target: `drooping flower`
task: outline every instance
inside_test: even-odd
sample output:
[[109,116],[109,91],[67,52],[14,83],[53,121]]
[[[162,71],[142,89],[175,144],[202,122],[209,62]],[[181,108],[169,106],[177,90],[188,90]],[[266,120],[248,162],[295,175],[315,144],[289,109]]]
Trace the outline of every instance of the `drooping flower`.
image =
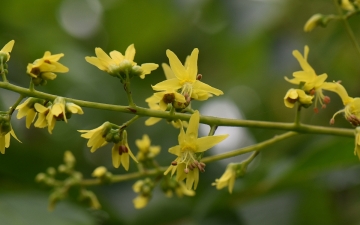
[[306,94],[303,90],[299,89],[289,89],[284,98],[284,102],[285,106],[289,108],[293,108],[296,102],[300,102],[300,104],[304,105],[308,105],[312,104],[312,100],[314,96],[310,96]]
[[8,42],[0,51],[0,63],[4,64],[5,63],[9,61],[10,57],[10,53],[12,50],[13,46],[15,42],[16,41],[12,40]]
[[114,144],[114,145],[112,148],[112,162],[114,167],[117,168],[121,165],[123,166],[126,171],[129,169],[129,155],[137,164],[138,162],[136,158],[133,154],[128,144],[127,139],[127,133],[125,129],[122,134],[122,138],[121,138],[120,142]]
[[126,50],[124,55],[117,51],[111,51],[109,56],[100,48],[95,48],[96,57],[90,57],[88,56],[84,59],[89,63],[110,74],[110,75],[119,77],[123,79],[128,75],[130,79],[133,76],[138,76],[142,79],[144,79],[145,75],[149,74],[154,70],[158,68],[158,64],[152,63],[145,63],[140,66],[139,67],[135,61],[134,63],[135,51],[134,44],[131,44]]
[[32,81],[33,81],[35,85],[45,85],[47,80],[53,80],[58,76],[54,73],[65,73],[69,71],[69,69],[60,63],[58,62],[64,55],[63,53],[52,55],[50,51],[46,51],[43,57],[34,61],[34,63],[29,63],[27,67],[27,72],[30,77],[32,77]]
[[230,163],[227,167],[224,173],[220,178],[215,180],[215,181],[212,185],[217,187],[215,188],[219,190],[221,189],[227,186],[228,186],[229,193],[233,193],[232,192],[234,186],[237,173],[236,169],[237,171],[238,164]]
[[22,142],[16,137],[15,133],[12,128],[10,121],[10,117],[8,113],[6,112],[0,112],[0,153],[5,154],[5,148],[8,148],[10,145],[10,136],[14,137],[17,141]]
[[137,155],[136,158],[141,162],[145,161],[149,159],[153,159],[154,157],[160,153],[161,146],[151,146],[151,141],[148,135],[144,134],[142,138],[143,139],[137,139],[135,142],[135,143],[139,150]]
[[170,89],[177,90],[181,89],[181,94],[185,96],[185,99],[194,99],[202,101],[208,99],[213,94],[217,96],[224,93],[220,90],[212,87],[202,82],[198,78],[198,73],[197,62],[199,50],[196,47],[192,52],[184,67],[178,58],[172,51],[168,50],[166,52],[167,56],[169,59],[171,69],[176,78],[169,79],[161,82],[151,87],[157,91],[164,91]]
[[341,114],[339,113],[344,113],[345,117],[345,119],[349,121],[353,126],[360,126],[360,98],[355,98],[349,97],[346,90],[340,83],[336,82],[327,84],[331,90],[337,93],[341,98],[344,105],[344,109],[340,110],[335,113],[330,121],[330,124],[334,124],[336,115]]
[[185,134],[183,127],[180,129],[180,133],[178,139],[179,145],[170,148],[169,152],[177,156],[177,158],[172,163],[170,167],[165,171],[165,175],[171,171],[172,176],[176,171],[177,175],[176,178],[178,182],[186,179],[186,188],[191,189],[194,184],[194,189],[196,189],[199,179],[199,170],[204,172],[205,163],[200,162],[199,154],[209,149],[225,139],[229,136],[227,135],[208,136],[206,137],[198,138],[198,132],[200,115],[198,111],[195,111],[193,115],[191,116],[188,127]]
[[30,97],[21,104],[16,107],[16,108],[18,111],[17,115],[17,119],[22,119],[20,118],[26,117],[26,127],[29,129],[31,125],[31,123],[33,123],[37,114],[37,112],[35,109],[35,103],[39,103],[42,104],[45,102],[44,100]]
[[48,127],[48,131],[51,135],[53,129],[54,129],[56,121],[65,121],[67,124],[67,117],[71,117],[72,113],[83,114],[81,107],[73,103],[67,103],[64,98],[60,97],[57,97],[52,104],[45,106],[41,104],[37,103],[34,104],[34,107],[38,113],[38,118],[34,125],[36,127],[41,128]]
[[91,152],[94,152],[99,148],[107,144],[108,142],[106,138],[106,136],[110,131],[112,128],[112,124],[108,122],[105,122],[100,126],[94,129],[90,130],[78,130],[78,132],[82,132],[81,137],[88,139],[89,139],[86,146],[91,147]]

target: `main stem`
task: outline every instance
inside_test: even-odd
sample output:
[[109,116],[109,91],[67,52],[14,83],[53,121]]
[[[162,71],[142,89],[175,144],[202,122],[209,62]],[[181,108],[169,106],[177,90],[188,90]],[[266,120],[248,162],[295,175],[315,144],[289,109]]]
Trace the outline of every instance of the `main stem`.
[[[335,128],[307,125],[304,124],[294,125],[294,123],[270,122],[264,121],[259,121],[245,120],[222,118],[201,115],[200,118],[200,123],[207,124],[211,126],[217,125],[218,126],[250,127],[254,128],[273,129],[293,131],[304,133],[324,134],[348,137],[354,138],[354,129]],[[173,115],[169,115],[169,113],[164,111],[148,109],[136,106],[135,109],[128,106],[122,106],[100,103],[86,101],[68,98],[64,98],[67,102],[72,102],[82,107],[94,108],[98,109],[128,113],[143,116],[162,118],[169,120],[177,120],[177,119],[189,121],[191,115],[183,113],[176,113]],[[34,90],[34,91],[11,84],[7,82],[0,82],[0,88],[7,89],[16,92],[25,96],[39,98],[52,101],[58,96],[45,93]]]

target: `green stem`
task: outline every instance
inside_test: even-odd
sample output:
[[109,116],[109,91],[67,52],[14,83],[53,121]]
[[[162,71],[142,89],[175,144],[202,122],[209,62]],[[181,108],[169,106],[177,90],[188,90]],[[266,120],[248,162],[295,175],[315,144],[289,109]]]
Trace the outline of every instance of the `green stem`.
[[302,108],[301,104],[297,103],[297,109],[296,111],[294,124],[295,126],[299,126],[300,124],[300,120],[301,108]]
[[[239,149],[221,154],[212,156],[209,156],[202,159],[202,163],[207,163],[224,159],[232,157],[250,152],[255,151],[259,152],[262,149],[266,147],[275,143],[293,136],[297,134],[296,132],[286,132],[286,133],[279,135],[276,136],[270,139],[257,144]],[[252,156],[255,157],[256,155]]]
[[246,168],[253,160],[260,152],[259,150],[255,151],[247,158],[247,159],[242,162],[245,166]]
[[[249,164],[257,155],[261,149],[277,142],[298,134],[295,132],[288,132],[281,135],[276,136],[271,139],[265,141],[251,146],[218,155],[214,156],[207,157],[202,160],[202,162],[207,163],[212,162],[223,159],[232,157],[243,154],[248,152],[255,151],[249,158],[244,161],[245,163]],[[114,183],[140,178],[146,176],[152,176],[157,175],[164,172],[168,167],[159,167],[154,169],[120,175],[113,175],[111,179],[110,183]],[[101,179],[86,179],[81,181],[81,185],[87,186],[91,186],[103,184]]]
[[352,30],[347,20],[349,17],[348,15],[344,16],[343,12],[339,4],[338,5],[338,0],[334,0],[334,3],[337,9],[339,14],[341,17],[344,24],[346,30],[357,52],[360,57],[360,47]]
[[[209,116],[200,116],[200,122],[204,124],[222,126],[245,127],[268,129],[272,129],[294,131],[301,133],[323,134],[341,136],[354,138],[354,129],[334,128],[301,124],[295,126],[294,123],[271,122],[265,121],[241,120],[235,119],[221,118]],[[170,120],[174,120],[181,119],[179,120],[189,121],[191,115],[182,113],[176,113],[173,115],[169,115],[169,113],[164,111],[148,109],[136,106],[136,110],[127,106],[123,106],[100,103],[85,101],[63,97],[66,101],[74,103],[82,107],[94,108],[99,109],[134,114],[141,116],[154,117]],[[0,88],[10,90],[29,97],[34,97],[47,100],[52,101],[58,96],[45,93],[34,90],[34,91],[5,82],[0,82]]]
[[33,92],[34,91],[35,91],[33,80],[31,79],[30,81],[29,90]]
[[121,125],[120,130],[125,129],[126,128],[138,119],[141,117],[138,115],[134,116],[134,117],[123,124]]
[[125,90],[127,95],[128,101],[130,107],[136,108],[136,106],[133,100],[130,86],[130,80],[128,70],[126,73],[126,79],[124,83],[124,90]]
[[1,68],[0,66],[0,71],[2,78],[3,82],[8,82],[7,77],[6,79],[5,69],[4,71],[3,57],[0,58],[0,62]]
[[209,132],[208,136],[213,136],[214,135],[216,130],[218,126],[214,125],[212,125]]
[[17,100],[13,105],[14,106],[11,106],[8,112],[9,115],[11,116],[15,110],[16,108],[19,104],[25,97],[21,94],[20,94],[19,98]]

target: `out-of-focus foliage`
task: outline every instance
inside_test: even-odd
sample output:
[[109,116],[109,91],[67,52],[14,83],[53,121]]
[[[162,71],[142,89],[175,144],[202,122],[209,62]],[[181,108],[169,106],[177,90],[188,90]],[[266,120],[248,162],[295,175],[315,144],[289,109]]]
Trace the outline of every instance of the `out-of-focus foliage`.
[[[290,84],[283,79],[299,69],[299,65],[291,53],[295,49],[302,51],[305,44],[309,45],[311,52],[308,60],[317,72],[329,74],[329,80],[341,80],[351,96],[359,96],[359,60],[341,22],[332,22],[326,29],[317,28],[310,33],[303,33],[303,24],[315,13],[337,13],[332,0],[237,0],[227,1],[205,0],[153,0],[149,1],[135,0],[38,0],[26,1],[15,0],[1,2],[0,46],[13,39],[15,43],[9,63],[8,81],[28,88],[29,78],[26,74],[26,65],[43,55],[45,51],[66,54],[61,62],[71,70],[65,74],[59,74],[57,79],[39,90],[58,95],[92,101],[127,105],[125,92],[119,82],[86,62],[84,56],[93,56],[95,47],[101,47],[106,52],[117,50],[122,52],[133,42],[136,48],[136,62],[168,63],[165,51],[170,48],[182,61],[195,47],[199,49],[199,70],[205,82],[224,91],[224,95],[192,106],[203,114],[242,117],[247,119],[288,122],[293,121],[294,111],[283,106],[283,97]],[[74,116],[68,124],[58,123],[51,136],[45,129],[25,128],[25,121],[12,118],[13,128],[23,143],[12,142],[5,155],[0,155],[0,220],[2,224],[56,224],[145,224],[185,224],[355,224],[359,222],[360,178],[359,159],[353,155],[354,139],[306,134],[284,141],[264,150],[251,165],[245,177],[238,179],[231,195],[224,189],[219,191],[210,185],[214,179],[220,177],[229,162],[238,162],[240,157],[209,164],[206,172],[200,175],[200,182],[195,197],[166,199],[157,186],[152,201],[143,209],[135,211],[131,200],[136,197],[131,188],[135,181],[91,188],[98,196],[103,208],[99,211],[88,210],[78,202],[70,200],[59,203],[54,212],[47,212],[47,190],[33,181],[36,174],[62,162],[64,151],[71,150],[77,158],[77,169],[89,178],[95,167],[105,165],[113,174],[126,172],[122,169],[114,169],[111,165],[111,146],[107,146],[91,154],[86,146],[86,142],[76,130],[97,127],[105,121],[121,124],[128,119],[129,115],[84,108],[84,116]],[[168,148],[177,144],[178,131],[164,121],[151,127],[144,127],[145,117],[128,128],[129,147],[137,151],[134,141],[147,132],[154,145],[161,145],[162,151],[158,159],[162,165],[169,165],[173,157],[166,152]],[[282,132],[278,131],[255,129],[223,129],[222,133],[230,133],[229,141],[213,151],[229,151],[255,142],[264,140]],[[132,87],[135,103],[141,106],[147,106],[144,100],[152,94],[151,86],[164,79],[164,72],[160,68],[143,80],[133,79]],[[327,126],[332,114],[343,106],[337,96],[329,94],[333,102],[316,114],[309,108],[302,116],[302,122]],[[16,99],[18,94],[0,89],[2,110],[7,110]],[[349,20],[357,38],[360,18],[355,16]],[[345,120],[338,118],[335,126],[351,128]],[[130,171],[135,171],[136,165],[131,161]],[[207,127],[201,136],[208,132]],[[220,100],[224,105],[217,105]]]

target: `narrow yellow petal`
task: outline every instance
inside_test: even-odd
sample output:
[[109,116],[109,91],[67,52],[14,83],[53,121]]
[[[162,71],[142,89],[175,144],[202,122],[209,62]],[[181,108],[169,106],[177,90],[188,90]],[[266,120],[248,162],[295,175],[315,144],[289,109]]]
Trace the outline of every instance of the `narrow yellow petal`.
[[[195,140],[198,136],[199,121],[200,117],[199,111],[196,110],[191,116],[189,121],[189,125],[186,131],[186,138],[191,138],[189,139]],[[179,143],[181,143],[180,141],[179,139]]]
[[118,147],[119,146],[115,144],[112,148],[112,162],[114,167],[117,168],[120,166],[121,162],[121,158],[119,154]]
[[121,158],[121,163],[125,170],[128,171],[129,167],[129,154],[125,153],[121,153],[123,154],[119,157]]
[[187,71],[178,58],[171,50],[167,50],[166,53],[166,54],[169,59],[170,66],[175,76],[180,80],[186,80],[188,77]]
[[195,81],[198,74],[197,75],[198,69],[197,64],[199,51],[196,47],[192,52],[188,61],[188,67],[186,68],[188,73],[187,73],[189,77],[187,79],[194,81]]
[[171,79],[176,78],[173,72],[168,64],[164,63],[162,63],[162,67],[164,71],[166,79],[169,79],[167,80]]
[[208,92],[217,96],[222,95],[223,95],[223,92],[221,90],[211,87],[211,86],[204,83],[198,80],[196,80],[193,84],[193,92],[197,92],[195,91],[199,90]]
[[177,90],[181,88],[182,86],[177,78],[173,78],[175,79],[166,80],[159,83],[153,86],[152,85],[153,90],[158,91],[164,91],[170,89]]
[[0,139],[0,152],[3,154],[5,154],[5,136],[2,136],[1,134]]
[[125,59],[130,60],[128,61],[133,62],[135,56],[136,50],[135,52],[134,44],[132,44],[129,46],[128,47],[125,52]]
[[12,40],[8,42],[1,50],[2,52],[6,52],[7,53],[11,52],[15,42],[16,41]]
[[157,123],[161,120],[161,118],[151,117],[145,121],[145,125],[147,126],[151,126]]
[[209,136],[198,138],[196,141],[196,146],[198,146],[196,152],[202,152],[207,150],[211,148],[225,139],[230,135],[226,134],[225,135]]

